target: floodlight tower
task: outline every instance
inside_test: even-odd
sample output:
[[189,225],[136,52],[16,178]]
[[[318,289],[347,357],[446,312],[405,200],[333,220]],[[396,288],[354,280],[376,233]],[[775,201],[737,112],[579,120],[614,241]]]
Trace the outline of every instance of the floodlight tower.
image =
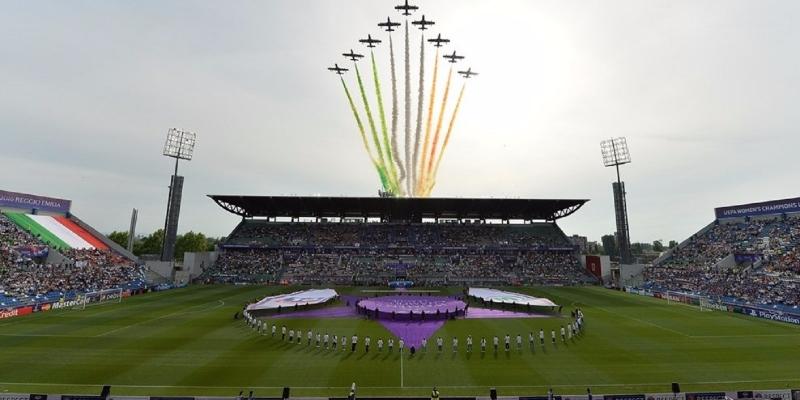
[[182,195],[182,190],[184,177],[178,175],[178,167],[180,159],[188,161],[192,159],[196,138],[195,133],[181,130],[172,127],[168,132],[167,138],[163,150],[163,155],[175,159],[174,173],[171,178],[165,221],[164,236],[161,257],[161,261],[173,261]]
[[625,136],[601,141],[601,147],[603,162],[605,167],[616,167],[617,182],[612,184],[616,219],[617,239],[617,244],[621,264],[628,264],[632,262],[630,247],[629,225],[628,222],[625,186],[620,177],[620,165],[631,163],[631,159]]

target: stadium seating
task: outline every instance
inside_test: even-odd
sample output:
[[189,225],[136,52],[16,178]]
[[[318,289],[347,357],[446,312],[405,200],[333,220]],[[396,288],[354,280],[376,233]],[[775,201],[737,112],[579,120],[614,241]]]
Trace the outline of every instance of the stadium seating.
[[[800,217],[777,216],[768,218],[721,221],[709,229],[694,236],[684,245],[645,273],[645,285],[649,287],[724,298],[754,304],[784,306],[800,306]],[[729,256],[740,259],[733,268],[719,268],[718,263]]]
[[227,249],[203,278],[215,281],[279,281],[289,283],[314,284],[334,283],[341,284],[378,285],[397,279],[409,279],[424,285],[481,283],[494,284],[549,283],[572,284],[592,281],[581,269],[572,246],[557,226],[547,223],[517,225],[507,224],[467,224],[445,223],[434,224],[368,223],[325,223],[305,222],[283,223],[260,220],[245,220],[231,234],[223,246]]
[[[130,260],[112,252],[98,239],[64,217],[44,217],[12,213],[0,214],[0,308],[26,304],[54,302],[62,299],[70,300],[85,292],[114,288],[137,289],[145,286],[142,273]],[[47,264],[48,246],[60,251],[66,259],[58,264]]]
[[8,220],[12,221],[20,227],[54,248],[59,249],[96,249],[107,250],[108,248],[104,243],[66,217],[62,216],[54,216],[38,215],[18,213],[4,213]]

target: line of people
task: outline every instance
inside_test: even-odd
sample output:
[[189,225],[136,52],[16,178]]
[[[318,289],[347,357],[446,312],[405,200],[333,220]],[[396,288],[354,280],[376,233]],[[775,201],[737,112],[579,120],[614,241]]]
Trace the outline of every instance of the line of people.
[[[354,334],[349,338],[345,335],[329,334],[328,332],[295,330],[282,325],[272,324],[254,317],[245,310],[242,315],[249,327],[261,335],[268,335],[272,338],[280,337],[281,342],[293,343],[300,345],[305,341],[306,346],[334,350],[347,351],[349,343],[350,352],[355,352],[360,342],[359,336]],[[559,331],[553,329],[550,333],[551,342],[553,346],[557,345],[559,334],[561,343],[572,342],[584,332],[584,314],[579,308],[570,313],[573,317],[569,323],[560,326]],[[390,336],[386,341],[381,337],[376,340],[377,351],[381,353],[386,346],[389,353],[394,352],[395,342],[400,353],[404,352],[406,348],[406,342],[401,338],[396,341]],[[512,343],[512,335],[506,334],[502,340],[505,353],[511,351]],[[491,345],[495,354],[499,352],[501,339],[496,335],[491,338]],[[528,339],[530,350],[535,350],[537,335],[531,330],[528,335]],[[436,351],[440,353],[444,352],[444,339],[439,335],[435,340]],[[472,353],[474,345],[474,340],[472,335],[468,335],[465,341],[467,353]],[[538,332],[539,345],[544,349],[546,341],[546,332],[541,328]],[[485,353],[489,344],[488,339],[484,336],[479,340],[480,352]],[[517,334],[515,340],[517,352],[523,350],[523,334]],[[368,353],[372,344],[372,339],[369,335],[363,338],[364,351]],[[457,353],[459,349],[459,338],[454,336],[451,340],[451,348],[453,353]],[[423,337],[419,350],[423,353],[428,353],[428,339]],[[413,356],[418,350],[413,346],[408,349]]]

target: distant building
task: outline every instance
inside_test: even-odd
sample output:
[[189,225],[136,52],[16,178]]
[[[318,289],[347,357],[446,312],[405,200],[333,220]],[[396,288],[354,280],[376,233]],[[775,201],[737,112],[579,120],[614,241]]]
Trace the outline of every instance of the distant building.
[[572,235],[569,239],[571,243],[575,246],[577,246],[582,254],[586,254],[587,253],[588,245],[588,239],[586,236]]

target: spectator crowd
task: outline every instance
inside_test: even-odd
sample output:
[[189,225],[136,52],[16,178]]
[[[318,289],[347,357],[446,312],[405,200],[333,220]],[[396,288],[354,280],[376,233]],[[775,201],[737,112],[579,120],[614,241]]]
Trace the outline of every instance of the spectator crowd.
[[[800,217],[779,216],[767,218],[739,220],[731,222],[720,222],[691,238],[687,244],[675,250],[666,260],[645,271],[645,284],[654,288],[718,297],[726,297],[754,304],[800,306]],[[739,259],[733,264],[719,262],[730,256]]]
[[507,284],[543,283],[556,284],[575,284],[592,281],[581,268],[574,249],[560,230],[553,224],[476,224],[434,223],[418,224],[384,223],[341,223],[244,221],[231,235],[226,242],[227,249],[203,278],[210,281],[276,282],[306,284],[382,285],[394,280],[410,280],[423,285],[438,285],[468,283]]
[[47,263],[47,246],[0,214],[0,297],[3,301],[13,299],[22,302],[29,301],[36,296],[55,295],[62,296],[69,293],[83,293],[119,287],[143,282],[142,271],[131,261],[110,251],[92,250],[62,250],[63,260],[57,263]]

